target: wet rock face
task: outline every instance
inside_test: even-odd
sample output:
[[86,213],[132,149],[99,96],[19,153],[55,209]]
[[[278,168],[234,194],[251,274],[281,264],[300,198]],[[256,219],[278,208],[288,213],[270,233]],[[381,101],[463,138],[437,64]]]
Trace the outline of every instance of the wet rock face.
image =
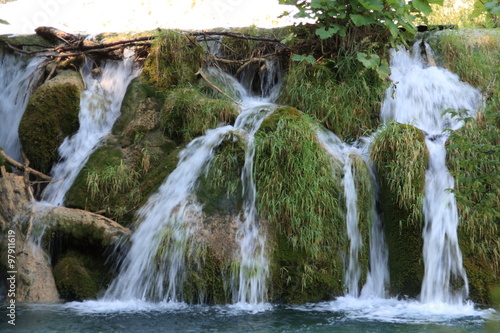
[[[59,302],[59,287],[63,286],[61,296],[73,299],[81,299],[95,297],[100,286],[95,280],[102,281],[100,277],[107,274],[101,253],[103,248],[114,245],[118,240],[129,235],[131,231],[117,223],[102,216],[85,211],[60,207],[50,207],[46,209],[35,208],[31,205],[29,193],[22,176],[18,176],[7,172],[3,172],[0,181],[0,224],[2,232],[0,236],[1,257],[0,276],[4,278],[9,270],[5,267],[8,242],[6,241],[8,232],[15,233],[16,269],[18,273],[16,283],[16,300],[22,302]],[[72,246],[85,242],[86,246],[85,260],[80,260],[82,264],[91,263],[86,266],[71,266],[61,270],[62,280],[54,279],[52,264],[58,264],[53,256],[50,263],[46,252],[48,248],[42,248],[34,244],[29,238],[28,234],[34,235],[41,231],[40,226],[46,227],[45,234],[50,235],[57,234],[61,237],[65,237]],[[76,275],[80,279],[91,281],[80,289],[68,286],[64,277]],[[68,247],[64,252],[71,252]],[[101,264],[93,264],[95,261]]]
[[80,96],[84,88],[84,83],[79,73],[71,70],[66,70],[57,75],[56,77],[46,82],[39,87],[30,98],[27,108],[24,114],[19,127],[19,134],[23,147],[24,151],[31,161],[31,167],[44,173],[48,173],[51,167],[59,158],[57,149],[66,137],[77,131],[79,127],[78,115],[80,107]]

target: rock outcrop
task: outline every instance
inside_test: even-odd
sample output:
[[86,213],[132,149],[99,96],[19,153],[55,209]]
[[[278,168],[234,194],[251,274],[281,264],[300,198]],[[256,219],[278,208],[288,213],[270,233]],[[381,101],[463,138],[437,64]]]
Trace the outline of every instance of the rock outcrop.
[[93,253],[91,246],[103,248],[114,245],[121,237],[130,235],[130,231],[117,223],[102,216],[90,212],[62,207],[44,207],[39,204],[33,205],[30,199],[30,193],[23,177],[3,171],[0,180],[0,225],[2,233],[0,275],[4,276],[9,269],[5,266],[7,262],[7,248],[8,244],[6,235],[10,231],[15,233],[15,268],[17,272],[16,300],[20,302],[55,302],[59,300],[59,295],[53,273],[52,265],[56,263],[37,242],[31,239],[36,238],[40,241],[43,235],[49,235],[57,233],[73,240],[74,244],[81,240],[87,242],[89,254]]

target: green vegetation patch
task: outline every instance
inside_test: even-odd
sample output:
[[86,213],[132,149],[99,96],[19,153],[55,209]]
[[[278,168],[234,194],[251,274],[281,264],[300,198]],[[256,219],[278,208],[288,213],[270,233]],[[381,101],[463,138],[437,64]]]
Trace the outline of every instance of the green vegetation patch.
[[19,128],[19,134],[23,147],[24,151],[30,160],[30,166],[44,173],[48,173],[53,165],[59,158],[57,150],[64,138],[72,134],[78,130],[79,126],[78,116],[80,108],[80,95],[83,89],[83,82],[80,73],[68,70],[62,72],[54,78],[46,82],[36,90],[30,99],[26,110],[21,121]]
[[132,167],[124,162],[121,150],[108,146],[103,146],[94,152],[85,166],[77,177],[73,185],[66,195],[66,205],[69,207],[74,207],[100,213],[119,222],[127,221],[132,217],[127,215],[137,208],[142,199],[139,180],[141,175]]
[[83,254],[75,251],[70,251],[58,262],[54,268],[54,279],[61,298],[67,301],[82,301],[88,299],[96,299],[100,289],[103,277],[101,270],[102,264]]
[[242,203],[242,188],[241,175],[245,160],[245,153],[246,143],[245,139],[240,132],[235,131],[228,134],[219,146],[215,149],[214,156],[206,172],[200,178],[197,190],[197,198],[203,205],[203,211],[207,214],[211,214],[215,213],[222,214],[236,214],[240,211]]
[[151,47],[150,54],[144,65],[143,71],[149,83],[163,89],[167,89],[173,86],[184,85],[195,82],[196,77],[195,73],[201,68],[203,60],[204,52],[203,48],[196,42],[194,38],[189,38],[180,32],[173,30],[162,30],[157,35]]
[[380,183],[380,202],[389,253],[390,291],[394,294],[402,294],[414,297],[419,294],[423,277],[422,240],[422,229],[423,225],[422,202],[424,194],[425,172],[428,160],[428,154],[423,133],[413,126],[391,122],[379,133],[372,144],[371,156],[377,169]]
[[341,169],[333,167],[330,158],[318,143],[315,130],[309,118],[303,115],[296,108],[284,107],[278,109],[264,121],[255,138],[256,151],[254,171],[258,195],[257,204],[261,215],[269,224],[269,234],[271,241],[271,287],[272,299],[288,302],[304,302],[328,299],[333,295],[340,295],[343,291],[343,273],[342,254],[345,253],[347,244],[345,228],[344,206],[341,185]]
[[384,90],[383,82],[379,79],[375,73],[364,68],[355,57],[346,57],[337,61],[329,60],[328,64],[318,65],[311,65],[304,62],[292,63],[286,76],[278,103],[293,105],[319,121],[323,125],[343,139],[354,139],[376,128],[379,123],[378,119],[381,97]]
[[206,130],[213,128],[222,123],[227,124],[234,121],[237,115],[237,109],[233,102],[216,99],[206,98],[199,90],[191,88],[178,88],[173,90],[168,94],[164,105],[162,109],[162,126],[167,136],[179,142],[188,142],[198,136],[203,135]]

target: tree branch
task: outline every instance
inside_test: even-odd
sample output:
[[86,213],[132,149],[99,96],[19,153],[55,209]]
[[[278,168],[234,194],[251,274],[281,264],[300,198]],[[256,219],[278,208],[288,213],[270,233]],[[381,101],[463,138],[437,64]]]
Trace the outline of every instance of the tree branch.
[[32,174],[42,179],[46,180],[50,180],[53,178],[51,177],[31,168],[20,163],[16,161],[10,157],[2,150],[0,150],[0,154],[6,161],[8,163],[12,166],[16,168]]

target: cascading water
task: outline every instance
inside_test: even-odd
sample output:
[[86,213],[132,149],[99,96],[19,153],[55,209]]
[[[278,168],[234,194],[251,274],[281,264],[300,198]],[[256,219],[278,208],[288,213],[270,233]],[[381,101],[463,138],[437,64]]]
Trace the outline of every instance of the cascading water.
[[[361,149],[355,146],[351,146],[343,142],[334,134],[326,130],[320,130],[317,135],[320,143],[336,162],[343,164],[343,178],[342,182],[346,204],[346,223],[347,235],[350,243],[349,248],[349,253],[345,271],[345,278],[346,296],[356,297],[360,297],[359,283],[361,276],[361,269],[359,261],[359,254],[362,248],[362,236],[359,229],[358,201],[355,183],[355,171],[353,165],[353,156],[357,156],[366,157],[367,153],[364,149],[369,146],[366,144],[361,144]],[[362,290],[361,296],[366,297],[383,297],[385,293],[385,286],[388,280],[387,261],[387,250],[380,219],[378,215],[375,211],[375,202],[373,202],[373,220],[371,224],[370,235],[370,270],[367,277],[367,282]]]
[[102,139],[111,132],[112,126],[120,114],[121,104],[127,88],[132,79],[139,75],[140,71],[133,63],[133,52],[126,49],[123,61],[107,61],[101,68],[101,72],[96,77],[92,72],[92,62],[88,62],[84,65],[86,88],[81,96],[79,118],[80,128],[73,136],[65,138],[58,150],[61,160],[51,169],[51,175],[56,182],[48,187],[44,195],[44,199],[47,203],[59,206],[63,205],[65,195],[90,156],[97,148]]
[[425,65],[419,57],[421,42],[416,42],[411,53],[402,48],[391,51],[391,79],[393,83],[387,91],[381,112],[381,118],[385,121],[392,119],[400,123],[412,124],[424,132],[429,153],[429,164],[425,179],[425,196],[423,208],[425,223],[423,231],[424,246],[423,253],[425,270],[421,293],[421,301],[425,303],[434,302],[441,302],[453,304],[461,304],[468,293],[467,278],[462,262],[462,258],[457,238],[458,214],[454,194],[448,190],[453,188],[453,179],[446,167],[446,156],[445,143],[448,136],[446,130],[456,130],[464,124],[459,117],[455,117],[448,111],[466,112],[468,116],[473,116],[481,103],[481,95],[478,90],[459,80],[458,76],[442,68]]
[[[361,291],[361,298],[384,298],[386,295],[386,287],[389,283],[388,258],[389,255],[382,221],[379,213],[376,207],[376,202],[379,196],[378,182],[372,161],[368,160],[368,152],[363,151],[363,155],[369,166],[375,197],[372,206],[372,214],[373,220],[371,221],[370,234],[370,258],[370,268],[368,273],[366,282]],[[365,148],[369,147],[369,143],[365,143]]]
[[9,54],[0,52],[0,120],[0,145],[9,156],[21,162],[21,145],[18,135],[18,128],[27,105],[30,95],[30,86],[39,69],[39,65],[43,62],[43,58],[32,58],[28,61],[19,56]]
[[270,103],[268,98],[258,98],[250,96],[237,81],[225,74],[210,70],[211,75],[221,75],[218,81],[229,83],[236,96],[241,99],[241,111],[234,126],[226,126],[207,131],[205,135],[194,140],[180,153],[180,159],[176,168],[167,178],[157,193],[150,198],[145,206],[140,209],[139,214],[140,224],[131,239],[132,245],[124,260],[120,273],[110,286],[104,298],[110,300],[130,300],[181,301],[184,278],[185,256],[189,239],[196,231],[200,219],[201,207],[197,204],[194,192],[199,176],[207,169],[214,154],[214,150],[231,131],[238,130],[246,133],[245,139],[247,143],[244,166],[242,171],[243,197],[243,208],[238,218],[239,227],[237,238],[240,247],[235,259],[239,264],[239,269],[232,278],[234,302],[253,303],[260,303],[265,301],[268,264],[265,254],[265,236],[260,228],[255,206],[256,192],[253,177],[253,161],[255,150],[253,143],[253,136],[266,116],[270,114],[276,106]]

